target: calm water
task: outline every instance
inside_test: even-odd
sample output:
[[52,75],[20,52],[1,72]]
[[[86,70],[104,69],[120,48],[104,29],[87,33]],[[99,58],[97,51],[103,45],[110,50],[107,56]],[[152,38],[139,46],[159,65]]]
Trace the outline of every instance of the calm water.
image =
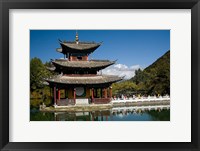
[[109,110],[103,111],[83,112],[41,112],[37,110],[31,110],[30,116],[30,120],[33,121],[170,121],[170,109],[163,109],[161,110],[144,110],[124,111],[117,111]]

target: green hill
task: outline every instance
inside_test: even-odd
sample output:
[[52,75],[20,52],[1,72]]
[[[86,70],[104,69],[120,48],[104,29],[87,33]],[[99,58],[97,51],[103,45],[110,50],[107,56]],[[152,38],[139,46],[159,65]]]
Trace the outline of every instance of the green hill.
[[158,59],[152,64],[143,70],[144,71],[140,70],[140,69],[135,72],[135,75],[130,81],[134,82],[137,86],[139,91],[144,91],[149,94],[159,94],[163,95],[166,94],[170,94],[170,51],[167,51],[165,54]]

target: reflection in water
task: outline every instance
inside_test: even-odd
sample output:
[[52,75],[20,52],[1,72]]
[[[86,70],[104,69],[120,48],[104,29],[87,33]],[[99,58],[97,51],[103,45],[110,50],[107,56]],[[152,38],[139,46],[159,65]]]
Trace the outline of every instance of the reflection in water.
[[169,107],[165,107],[167,108],[146,108],[136,109],[124,108],[122,109],[118,108],[114,108],[110,110],[101,111],[83,112],[40,112],[37,110],[31,110],[30,116],[30,120],[33,121],[170,121],[170,111]]

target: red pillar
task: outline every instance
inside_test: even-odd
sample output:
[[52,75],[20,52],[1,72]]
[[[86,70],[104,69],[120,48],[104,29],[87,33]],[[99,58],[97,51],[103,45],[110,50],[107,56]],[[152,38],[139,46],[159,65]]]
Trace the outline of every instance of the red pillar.
[[112,87],[110,87],[110,94],[109,95],[111,99],[112,97]]
[[56,86],[54,86],[54,105],[56,105]]
[[60,89],[58,89],[58,100],[60,100]]
[[74,102],[76,105],[76,89],[74,87]]
[[104,91],[104,98],[107,98],[107,88],[105,88]]

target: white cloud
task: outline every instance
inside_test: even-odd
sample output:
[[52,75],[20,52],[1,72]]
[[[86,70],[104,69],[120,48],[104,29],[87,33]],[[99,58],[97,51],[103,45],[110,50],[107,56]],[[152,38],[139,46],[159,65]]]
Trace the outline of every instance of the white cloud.
[[106,68],[101,71],[103,75],[104,74],[111,75],[116,75],[121,77],[125,76],[124,79],[128,79],[132,78],[135,74],[135,70],[139,69],[141,67],[138,65],[134,65],[129,67],[123,64],[116,64],[111,66],[110,66]]

